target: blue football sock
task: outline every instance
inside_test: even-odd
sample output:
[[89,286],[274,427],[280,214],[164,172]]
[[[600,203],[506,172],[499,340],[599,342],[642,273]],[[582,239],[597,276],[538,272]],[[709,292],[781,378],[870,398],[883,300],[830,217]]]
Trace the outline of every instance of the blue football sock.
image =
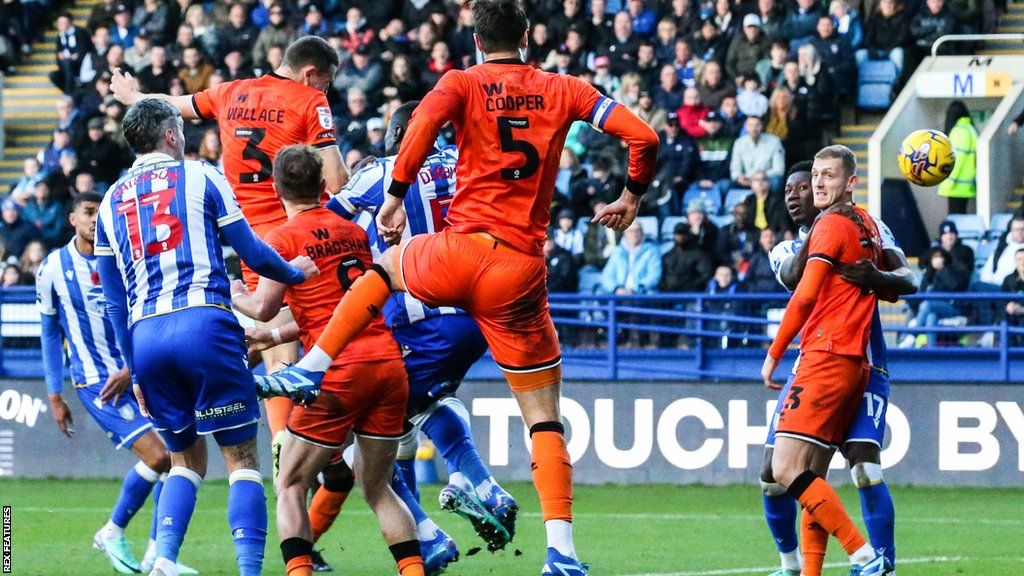
[[111,514],[110,520],[118,527],[125,528],[136,513],[143,505],[153,489],[155,483],[159,478],[159,473],[150,469],[140,461],[125,475],[120,494]]
[[400,477],[406,488],[411,494],[413,499],[417,502],[421,501],[416,477],[415,464],[415,458],[409,458],[407,459],[397,459],[395,463],[395,473]]
[[457,412],[447,405],[443,405],[427,418],[422,425],[422,430],[432,441],[444,457],[450,473],[459,472],[476,488],[491,479],[491,474],[484,463],[472,441],[471,431],[468,424]]
[[798,546],[797,524],[798,502],[786,492],[777,495],[770,496],[763,493],[763,503],[766,520],[770,531],[774,538],[779,551],[784,554],[796,550]]
[[151,540],[155,541],[159,522],[159,500],[163,489],[165,478],[161,478],[154,486],[152,493],[153,509],[153,513],[150,536]]
[[391,485],[393,490],[409,509],[413,517],[416,524],[419,525],[422,521],[430,519],[422,508],[418,500],[399,474],[396,467],[396,473],[393,475]]
[[896,550],[894,533],[895,515],[893,500],[886,483],[883,482],[872,486],[858,489],[861,503],[863,519],[867,528],[870,541],[872,546],[883,553],[895,567]]
[[183,467],[173,467],[165,481],[158,505],[159,525],[157,531],[157,556],[176,563],[181,546],[195,507],[197,491],[202,482],[201,477],[193,471]]
[[228,519],[234,541],[240,576],[257,576],[261,575],[267,532],[268,519],[265,493],[261,475],[257,470],[241,469],[232,473],[229,478]]

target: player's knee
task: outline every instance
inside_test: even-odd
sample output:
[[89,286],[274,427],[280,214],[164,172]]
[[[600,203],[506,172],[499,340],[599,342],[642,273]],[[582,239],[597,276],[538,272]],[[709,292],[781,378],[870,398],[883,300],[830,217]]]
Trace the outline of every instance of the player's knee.
[[867,488],[884,482],[884,476],[881,464],[869,462],[860,462],[851,467],[851,474],[853,481],[857,488]]
[[372,268],[384,279],[392,290],[401,290],[405,288],[401,283],[401,276],[399,267],[400,249],[394,246],[389,248],[376,259]]
[[323,478],[323,487],[330,492],[350,492],[354,485],[355,477],[351,469],[342,460],[341,464],[326,467],[322,470]]
[[141,461],[149,468],[155,472],[162,474],[167,473],[171,467],[171,461],[169,452],[162,444],[158,444],[157,446],[147,452],[142,456]]
[[772,468],[772,460],[770,456],[765,459],[760,474],[760,480],[762,484],[775,484],[776,482]]
[[851,467],[861,463],[867,463],[880,464],[880,449],[876,444],[865,442],[847,443],[843,448],[843,454]]

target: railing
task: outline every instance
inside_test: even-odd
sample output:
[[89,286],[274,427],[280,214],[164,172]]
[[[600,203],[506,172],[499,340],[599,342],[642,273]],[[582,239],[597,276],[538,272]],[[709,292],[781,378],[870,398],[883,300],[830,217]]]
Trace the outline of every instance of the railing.
[[[567,376],[573,379],[616,380],[756,380],[767,348],[773,337],[789,295],[785,293],[754,294],[742,293],[725,295],[692,294],[620,295],[551,294],[551,312],[562,342]],[[932,293],[905,298],[908,303],[936,300],[951,301],[961,314],[958,320],[968,324],[908,327],[904,324],[882,326],[889,346],[889,368],[895,379],[913,381],[1011,382],[1024,380],[1024,325],[1016,326],[1001,313],[1008,301],[1024,301],[1018,294]],[[14,287],[0,290],[0,377],[40,377],[42,373],[39,339],[39,318],[32,287]],[[906,334],[934,334],[938,345],[905,350],[894,346]],[[469,377],[500,378],[500,373],[492,362],[478,363]],[[778,374],[783,376],[797,354],[791,350]],[[981,345],[987,338],[991,338],[991,345]]]
[[941,36],[933,42],[931,49],[931,56],[937,56],[939,48],[942,44],[957,42],[1005,41],[1022,41],[1022,50],[1024,50],[1024,34],[1020,33],[995,33],[993,34],[952,34]]

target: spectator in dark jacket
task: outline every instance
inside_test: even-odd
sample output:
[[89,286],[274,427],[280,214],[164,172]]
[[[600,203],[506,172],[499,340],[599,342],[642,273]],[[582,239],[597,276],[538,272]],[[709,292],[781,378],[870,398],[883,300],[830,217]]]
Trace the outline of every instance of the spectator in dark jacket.
[[571,200],[574,212],[578,214],[583,207],[589,205],[596,199],[608,203],[617,199],[625,185],[624,179],[619,175],[614,173],[612,163],[607,157],[599,156],[593,160],[592,166],[591,177],[586,184],[575,187],[570,191],[572,195]]
[[612,37],[608,39],[608,43],[598,49],[598,53],[609,57],[613,74],[620,75],[629,71],[635,63],[639,47],[639,38],[634,34],[632,18],[625,12],[621,12],[615,15]]
[[778,231],[795,229],[785,207],[781,191],[771,190],[768,177],[762,172],[758,172],[751,177],[751,185],[752,193],[745,198],[743,203],[746,207],[746,217],[749,223],[760,230],[769,229]]
[[736,95],[735,83],[731,80],[724,78],[721,64],[716,61],[710,61],[705,64],[701,72],[701,79],[698,85],[701,103],[710,110],[717,110],[721,105],[724,98]]
[[752,219],[748,218],[748,208],[746,204],[741,203],[732,208],[733,222],[721,228],[719,232],[718,244],[716,248],[716,261],[721,265],[731,266],[738,269],[749,260],[756,250],[760,232],[754,225]]
[[21,209],[14,201],[8,198],[0,204],[0,216],[3,220],[0,224],[0,239],[5,247],[7,256],[20,257],[28,243],[39,238],[39,232],[35,225],[23,219],[20,213]]
[[570,28],[574,27],[581,27],[585,28],[588,24],[586,16],[582,9],[581,0],[563,0],[562,4],[563,10],[562,12],[553,16],[548,23],[550,33],[552,37],[559,41],[565,40]]
[[743,279],[744,291],[754,293],[768,293],[785,291],[784,287],[778,282],[772,269],[769,254],[777,242],[775,232],[768,227],[760,231],[758,243],[758,248],[751,257]]
[[243,3],[235,3],[230,8],[228,20],[228,25],[220,29],[217,35],[217,49],[219,53],[219,60],[223,60],[225,56],[232,52],[239,52],[246,64],[251,66],[252,52],[259,34],[259,30],[249,22],[248,10]]
[[691,42],[692,46],[692,50],[695,57],[706,62],[714,60],[719,62],[724,61],[728,47],[728,39],[723,36],[713,19],[709,18],[704,20],[699,30],[693,37]]
[[852,94],[856,88],[856,67],[853,53],[845,38],[836,33],[835,24],[831,16],[823,15],[818,19],[817,34],[811,41],[821,59],[822,67],[829,74],[837,93],[841,96]]
[[93,174],[100,188],[105,188],[115,182],[121,171],[131,163],[129,153],[106,134],[103,129],[104,120],[100,118],[93,118],[88,123],[87,138],[78,153],[78,163],[81,170]]
[[[132,21],[133,25],[140,30],[146,30],[153,40],[153,45],[164,45],[168,42],[169,8],[176,3],[166,2],[162,0],[144,0],[143,4],[136,8]],[[180,11],[176,14],[180,17]]]
[[60,203],[53,198],[47,181],[43,180],[37,183],[33,196],[22,211],[22,219],[34,225],[38,231],[38,237],[51,249],[57,247],[64,238],[64,224],[65,214]]
[[815,34],[819,17],[822,13],[815,0],[797,0],[797,9],[789,12],[782,27],[782,34],[791,44],[791,50],[795,51],[799,46],[809,41]]
[[730,43],[726,60],[726,73],[733,78],[741,78],[754,75],[757,62],[767,57],[769,52],[769,41],[761,29],[761,18],[755,14],[747,14],[743,19],[742,33],[735,35]]
[[[939,246],[930,250],[923,260],[924,273],[920,285],[919,294],[964,291],[961,287],[963,271],[953,264],[949,253]],[[950,300],[931,299],[920,302],[916,316],[907,326],[935,327],[942,320],[961,315]],[[925,335],[907,335],[900,344],[901,349],[914,346],[920,347],[924,345],[934,346],[937,342],[937,333],[929,333]]]
[[82,65],[83,58],[92,51],[92,42],[89,34],[86,30],[76,27],[70,14],[64,13],[57,17],[56,21],[57,35],[55,46],[57,69],[49,74],[52,83],[66,94],[73,94],[76,87],[76,81]]
[[952,269],[958,269],[963,280],[957,289],[964,290],[968,288],[970,277],[975,268],[975,256],[974,251],[960,240],[957,228],[954,222],[948,220],[941,223],[939,229],[939,246],[950,254]]
[[574,258],[570,253],[556,244],[552,235],[548,234],[543,248],[547,269],[547,288],[549,293],[573,293],[577,291],[579,283],[579,275]]
[[926,0],[926,6],[910,22],[910,35],[912,43],[911,50],[908,56],[907,69],[912,70],[930,53],[931,45],[941,36],[954,33],[956,28],[956,22],[954,18],[946,7],[944,0]]
[[776,0],[758,0],[756,13],[759,17],[761,30],[769,42],[773,42],[783,38],[782,30],[785,19],[785,10],[780,9]]
[[150,51],[150,63],[139,72],[137,77],[143,91],[149,93],[169,93],[171,81],[176,77],[176,72],[173,66],[168,62],[164,45],[155,45]]
[[665,125],[665,129],[659,134],[660,144],[658,156],[657,179],[666,182],[677,194],[682,194],[693,179],[699,163],[699,151],[696,141],[686,133],[680,129],[677,114],[669,113]]
[[656,105],[668,111],[674,111],[682,106],[683,98],[683,87],[679,80],[676,68],[671,64],[665,64],[660,68],[659,75],[659,84],[652,91],[652,97]]
[[701,249],[697,237],[693,235],[686,223],[680,223],[675,226],[673,238],[674,244],[671,250],[662,257],[662,275],[659,289],[664,292],[702,292],[706,287],[713,274],[713,261],[711,255]]
[[[1024,249],[1015,252],[1015,258],[1016,268],[1014,272],[1006,276],[1002,283],[1001,288],[1003,292],[1013,293],[1019,296],[1024,296]],[[1005,306],[1005,314],[1010,325],[1015,326],[1020,326],[1024,321],[1024,300],[1019,299],[1007,302]],[[1013,335],[1011,338],[1013,346],[1020,346],[1022,338],[1020,335]]]
[[858,66],[869,58],[874,60],[887,59],[891,60],[896,66],[898,73],[902,72],[904,64],[904,48],[908,45],[910,37],[908,16],[899,0],[879,0],[876,8],[866,21],[864,46],[855,53]]
[[691,233],[696,237],[699,245],[702,250],[712,256],[717,245],[718,229],[708,218],[707,208],[703,200],[699,199],[693,199],[687,207],[687,223]]

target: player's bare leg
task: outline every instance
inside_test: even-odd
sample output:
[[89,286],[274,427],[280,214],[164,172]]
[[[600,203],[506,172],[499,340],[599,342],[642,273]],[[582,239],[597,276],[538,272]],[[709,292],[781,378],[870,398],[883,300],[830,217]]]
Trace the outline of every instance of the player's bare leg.
[[[772,460],[773,477],[788,490],[803,506],[805,517],[802,521],[804,556],[804,573],[813,576],[814,567],[819,564],[818,553],[818,542],[827,541],[827,534],[835,536],[848,554],[853,565],[865,565],[877,558],[875,552],[860,533],[846,512],[838,495],[827,483],[824,478],[833,454],[832,450],[810,442],[790,437],[777,435]],[[824,544],[819,554],[824,555]]]
[[282,552],[289,576],[310,576],[313,568],[312,557],[314,539],[309,514],[306,507],[306,498],[309,484],[338,451],[304,442],[286,431],[282,435],[279,473],[275,483],[277,498],[277,526]]
[[355,466],[356,476],[362,488],[364,498],[377,517],[383,537],[395,559],[401,576],[424,576],[424,567],[416,532],[415,522],[409,510],[391,487],[391,481],[398,444],[398,439],[386,439],[370,438],[356,435],[357,448]]

